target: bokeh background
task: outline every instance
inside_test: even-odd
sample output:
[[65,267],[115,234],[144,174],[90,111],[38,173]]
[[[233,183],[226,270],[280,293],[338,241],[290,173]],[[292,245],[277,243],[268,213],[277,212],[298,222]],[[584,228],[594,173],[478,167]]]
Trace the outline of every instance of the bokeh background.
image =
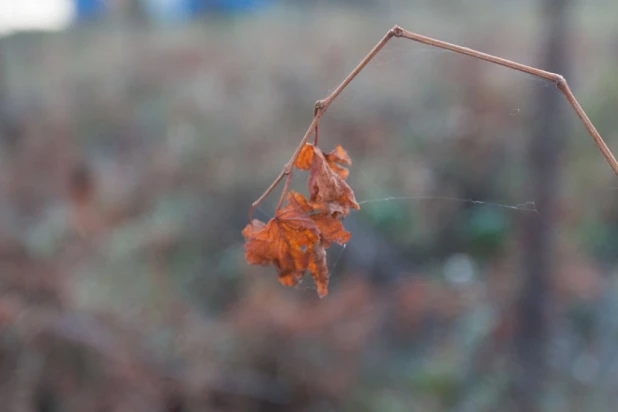
[[[341,143],[353,158],[349,181],[362,208],[345,218],[353,239],[345,246],[329,250],[330,295],[319,300],[310,278],[294,289],[279,285],[274,270],[246,264],[241,233],[250,204],[265,190],[289,158],[312,119],[314,101],[326,97],[393,25],[563,74],[609,146],[618,152],[618,3],[614,0],[434,0],[290,1],[260,0],[0,0],[0,410],[21,412],[200,411],[614,411],[618,401],[618,181],[562,95],[550,82],[402,39],[393,39],[329,109],[320,126],[320,142],[325,151]],[[278,190],[254,214],[265,221],[272,215]],[[305,191],[304,174],[296,174],[293,187]]]

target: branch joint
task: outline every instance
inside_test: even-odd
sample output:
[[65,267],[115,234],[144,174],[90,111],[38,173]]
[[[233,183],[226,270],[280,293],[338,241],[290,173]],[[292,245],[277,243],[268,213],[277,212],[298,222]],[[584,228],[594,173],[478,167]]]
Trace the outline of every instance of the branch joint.
[[395,25],[389,32],[390,37],[391,36],[398,37],[403,37],[403,29],[397,25]]

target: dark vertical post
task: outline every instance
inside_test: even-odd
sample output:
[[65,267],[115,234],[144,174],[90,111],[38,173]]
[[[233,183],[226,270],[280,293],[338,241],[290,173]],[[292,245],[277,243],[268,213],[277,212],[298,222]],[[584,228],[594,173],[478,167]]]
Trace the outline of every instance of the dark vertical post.
[[[536,218],[527,220],[524,230],[523,261],[524,276],[518,309],[517,333],[515,337],[516,353],[515,396],[518,411],[539,411],[547,373],[548,305],[550,301],[549,276],[553,269],[552,261],[554,241],[550,228],[555,224],[556,199],[561,180],[559,164],[564,143],[564,138],[567,132],[562,111],[563,95],[549,87],[538,89],[535,100],[537,104],[530,134],[529,151],[529,162],[530,178],[535,202],[539,211],[543,213],[545,221]],[[541,44],[541,59],[539,67],[568,77],[567,49],[568,13],[568,0],[542,0],[542,31],[538,37]]]

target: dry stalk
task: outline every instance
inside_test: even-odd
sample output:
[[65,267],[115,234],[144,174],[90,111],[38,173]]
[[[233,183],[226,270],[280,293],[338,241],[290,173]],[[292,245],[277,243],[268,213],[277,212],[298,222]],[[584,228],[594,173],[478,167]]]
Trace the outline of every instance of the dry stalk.
[[280,209],[292,175],[293,165],[301,150],[313,132],[315,132],[315,143],[318,144],[318,125],[320,119],[334,100],[379,52],[391,38],[396,37],[404,38],[442,49],[465,55],[526,73],[552,81],[563,94],[575,112],[613,170],[618,176],[618,163],[611,151],[604,141],[571,91],[563,75],[553,73],[484,53],[468,48],[409,32],[396,25],[385,34],[385,35],[363,59],[358,65],[329,96],[316,102],[314,108],[314,118],[291,158],[285,165],[282,171],[269,187],[251,206],[249,210],[249,220],[251,221],[253,211],[276,187],[282,179],[286,177],[285,187],[277,206],[276,211]]

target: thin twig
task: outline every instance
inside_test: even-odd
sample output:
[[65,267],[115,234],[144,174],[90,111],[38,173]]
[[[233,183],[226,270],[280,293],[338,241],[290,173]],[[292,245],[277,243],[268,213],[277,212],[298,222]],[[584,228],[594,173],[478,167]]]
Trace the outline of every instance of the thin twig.
[[285,181],[281,196],[279,200],[275,210],[275,214],[279,211],[283,203],[284,199],[289,187],[293,174],[293,168],[287,175],[287,177]]
[[353,71],[352,71],[327,99],[316,101],[314,108],[314,118],[308,129],[291,158],[285,166],[281,173],[269,187],[251,206],[249,210],[249,221],[251,221],[253,211],[274,189],[286,174],[290,172],[297,157],[311,134],[315,129],[318,124],[320,119],[324,114],[327,108],[330,104],[370,61],[395,34],[392,28],[369,53]]
[[395,37],[401,37],[405,38],[434,47],[451,51],[469,56],[496,64],[543,78],[552,81],[556,83],[564,80],[561,75],[553,73],[491,55],[471,49],[446,42],[434,39],[407,31],[397,26],[392,29]]
[[321,109],[321,115],[325,112],[327,108],[332,102],[344,89],[364,68],[378,53],[392,37],[396,35],[396,29],[398,26],[397,26],[387,32],[384,36],[364,58],[358,65],[344,80],[327,98],[317,102],[315,106]]
[[300,152],[305,144],[309,138],[316,125],[319,121],[324,112],[320,111],[314,118],[307,131],[295,151],[290,160],[286,164],[281,172],[275,180],[263,194],[255,201],[253,203],[249,209],[248,217],[250,222],[251,220],[253,211],[275,188],[282,179],[291,172],[294,163]]
[[[314,146],[316,146],[317,148],[319,141],[319,123],[316,123],[315,127]],[[314,117],[317,116],[318,113],[321,109],[318,107],[319,105],[317,102],[314,108]]]
[[390,30],[385,35],[363,59],[359,64],[328,97],[316,102],[314,108],[314,118],[296,150],[280,174],[271,185],[251,206],[249,212],[249,220],[251,220],[252,212],[274,189],[283,178],[287,176],[284,192],[277,207],[278,211],[290,181],[292,168],[295,161],[312,132],[316,131],[315,144],[318,144],[318,124],[320,119],[334,100],[379,52],[391,38],[396,37],[404,38],[431,46],[476,58],[552,81],[563,94],[575,112],[613,170],[618,176],[618,162],[607,145],[590,120],[570,89],[565,79],[562,75],[546,71],[457,45],[409,32],[396,25]]
[[549,72],[525,65],[459,46],[409,32],[396,26],[390,31],[395,31],[395,36],[405,38],[428,45],[466,55],[526,73],[552,81],[563,94],[582,122],[588,132],[612,169],[618,176],[618,163],[611,151],[588,117],[583,109],[571,91],[566,80],[562,75]]
[[566,81],[562,83],[558,83],[557,86],[562,92],[567,100],[573,108],[588,132],[594,140],[596,145],[601,151],[606,160],[610,165],[616,174],[618,174],[618,164],[613,154],[599,133],[596,129],[579,103],[571,91]]
[[285,168],[269,187],[257,200],[253,202],[253,203],[249,209],[248,216],[250,222],[251,222],[253,210],[272,192],[281,180],[285,175]]

